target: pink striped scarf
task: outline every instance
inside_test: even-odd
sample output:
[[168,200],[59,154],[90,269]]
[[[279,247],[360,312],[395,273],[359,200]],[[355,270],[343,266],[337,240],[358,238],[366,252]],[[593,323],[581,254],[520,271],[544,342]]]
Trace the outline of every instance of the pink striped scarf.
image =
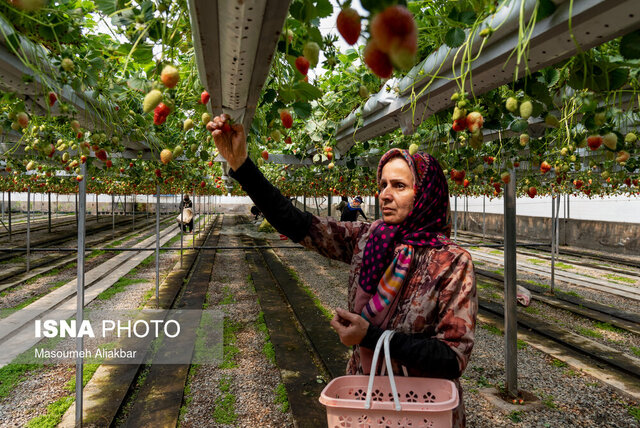
[[413,252],[413,246],[406,246],[398,253],[386,270],[379,281],[376,292],[362,309],[361,316],[365,319],[370,322],[375,319],[384,312],[400,291],[409,269]]

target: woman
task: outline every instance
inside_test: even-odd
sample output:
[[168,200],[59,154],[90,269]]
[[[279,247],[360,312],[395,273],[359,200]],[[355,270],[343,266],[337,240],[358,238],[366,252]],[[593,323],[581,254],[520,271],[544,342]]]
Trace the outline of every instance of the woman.
[[366,220],[364,221],[368,220],[361,208],[361,205],[363,201],[361,197],[357,195],[354,199],[351,204],[347,203],[342,212],[340,219],[340,221],[357,221],[358,215],[362,215],[362,217]]
[[[182,220],[184,221],[182,224],[183,231],[189,233],[193,231],[194,225],[193,215],[188,216],[188,220],[185,216]],[[180,211],[184,217],[184,210],[187,209],[192,210],[193,205],[190,199],[189,194],[185,194],[183,200],[179,206]],[[187,231],[187,227],[190,229]]]
[[372,349],[383,331],[388,328],[397,331],[391,342],[391,354],[398,374],[405,368],[410,376],[447,378],[456,381],[460,395],[460,406],[454,410],[453,427],[463,427],[465,423],[461,389],[458,379],[466,367],[473,347],[477,302],[473,265],[469,253],[450,241],[449,202],[447,182],[437,161],[429,155],[422,154],[410,155],[407,150],[392,149],[381,158],[378,169],[379,197],[383,218],[372,223],[356,222],[339,222],[329,217],[323,218],[297,210],[265,178],[247,156],[246,139],[242,125],[233,125],[230,133],[221,131],[229,116],[221,115],[208,124],[218,150],[231,167],[231,176],[235,178],[276,229],[293,240],[328,257],[351,264],[347,311],[339,309],[331,324],[345,345],[355,347],[347,369],[348,374],[367,374],[370,370]]

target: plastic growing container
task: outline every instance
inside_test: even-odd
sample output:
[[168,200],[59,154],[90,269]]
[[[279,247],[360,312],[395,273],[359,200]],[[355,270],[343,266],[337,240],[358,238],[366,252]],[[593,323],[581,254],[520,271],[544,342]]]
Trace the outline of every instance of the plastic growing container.
[[328,428],[359,427],[375,427],[450,428],[452,424],[452,411],[458,406],[459,400],[457,388],[454,383],[446,379],[407,377],[394,378],[389,355],[389,341],[394,332],[386,330],[377,343],[371,365],[376,368],[381,345],[384,343],[385,354],[388,376],[375,376],[374,372],[369,376],[342,376],[331,381],[321,393],[320,402],[327,407]]

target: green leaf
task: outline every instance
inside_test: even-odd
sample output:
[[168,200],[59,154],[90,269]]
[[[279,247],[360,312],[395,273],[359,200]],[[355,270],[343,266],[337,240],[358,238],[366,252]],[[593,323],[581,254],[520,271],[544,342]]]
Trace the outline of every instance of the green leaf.
[[609,85],[608,90],[611,91],[619,89],[627,83],[629,76],[629,69],[625,68],[617,68],[608,73],[608,77],[609,79],[608,83]]
[[309,101],[316,99],[322,96],[322,91],[316,87],[306,82],[302,81],[297,81],[293,86],[294,90],[300,99],[304,100]]
[[266,103],[272,103],[275,99],[277,94],[275,90],[270,88],[265,91],[263,95],[263,102]]
[[522,119],[518,119],[518,120],[513,121],[510,126],[510,130],[517,133],[521,133],[525,132],[528,128],[528,123],[526,120]]
[[143,79],[138,77],[134,77],[130,79],[127,82],[128,87],[134,90],[137,90],[142,92],[145,93],[149,91],[151,87],[151,85],[148,79]]
[[445,42],[449,47],[454,48],[460,47],[464,43],[466,36],[463,30],[459,28],[452,28],[446,33],[445,38]]
[[637,30],[622,37],[620,44],[620,54],[626,59],[640,59],[640,30]]
[[333,6],[329,0],[317,0],[316,7],[316,13],[317,17],[322,18],[330,16],[333,11]]
[[536,23],[543,19],[551,15],[556,11],[556,7],[552,0],[539,0],[537,16],[536,17]]
[[5,42],[6,44],[12,51],[17,52],[20,48],[20,40],[17,34],[18,33],[12,33],[5,38]]
[[310,39],[314,41],[320,45],[322,44],[322,35],[319,30],[319,29],[315,27],[311,27],[308,31]]
[[135,50],[132,54],[132,57],[136,60],[140,62],[149,62],[153,60],[153,50],[152,46],[148,45],[138,45]]
[[201,160],[205,161],[209,159],[209,155],[207,151],[205,150],[201,150],[200,152],[200,156]]
[[297,102],[292,105],[293,109],[297,116],[301,119],[305,119],[310,116],[311,112],[311,105],[307,102]]
[[558,70],[552,67],[542,70],[542,75],[547,86],[550,87],[554,86],[558,81],[560,77],[560,74]]
[[471,11],[465,11],[460,13],[459,18],[459,22],[462,22],[463,24],[470,25],[474,24],[476,20],[476,16],[475,12]]
[[98,9],[106,15],[110,15],[114,13],[118,10],[117,7],[117,0],[94,0],[94,2]]

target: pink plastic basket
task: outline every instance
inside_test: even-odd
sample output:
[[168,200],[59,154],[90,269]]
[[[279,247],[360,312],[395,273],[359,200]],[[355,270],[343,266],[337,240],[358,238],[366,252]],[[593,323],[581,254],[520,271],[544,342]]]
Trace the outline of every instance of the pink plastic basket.
[[391,364],[388,352],[388,343],[394,332],[385,332],[378,342],[371,366],[376,367],[380,344],[385,341],[385,354],[389,376],[344,376],[332,380],[321,393],[320,402],[326,406],[328,428],[358,427],[377,427],[450,428],[452,424],[452,410],[458,406],[459,401],[457,388],[453,382],[443,379],[408,377],[394,377],[389,368]]

